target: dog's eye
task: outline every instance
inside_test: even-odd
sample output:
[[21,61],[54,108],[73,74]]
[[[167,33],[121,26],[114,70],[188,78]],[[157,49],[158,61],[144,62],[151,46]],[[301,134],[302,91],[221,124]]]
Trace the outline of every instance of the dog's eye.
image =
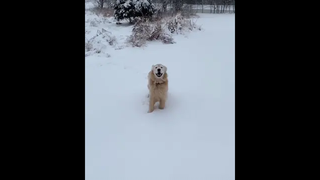
[[161,66],[161,68],[162,68],[162,67]]

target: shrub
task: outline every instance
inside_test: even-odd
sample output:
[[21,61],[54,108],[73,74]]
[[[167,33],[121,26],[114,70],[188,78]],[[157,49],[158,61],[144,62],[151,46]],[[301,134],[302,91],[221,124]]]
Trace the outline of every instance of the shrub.
[[85,47],[86,53],[100,53],[104,52],[107,48],[107,45],[113,46],[116,45],[116,38],[108,31],[104,29],[103,29],[100,31],[98,30],[95,36],[85,42]]
[[197,26],[195,22],[193,20],[184,18],[179,12],[174,18],[166,18],[166,25],[168,29],[171,33],[182,34],[186,31],[193,31],[195,29],[201,30],[201,27]]
[[177,14],[176,16],[172,17],[163,18],[155,21],[151,21],[150,19],[143,18],[139,18],[139,19],[135,24],[133,27],[132,34],[128,39],[129,43],[133,45],[133,46],[140,47],[144,45],[148,41],[161,41],[166,44],[173,44],[174,42],[173,37],[172,39],[172,34],[183,34],[190,31],[197,30],[201,30],[201,28],[191,19],[184,18],[181,14]]
[[144,45],[145,45],[146,41],[152,41],[159,40],[166,44],[172,44],[174,43],[173,39],[170,34],[167,33],[161,21],[157,21],[151,22],[147,20],[142,18],[137,21],[134,26],[132,31],[132,35],[130,36],[128,40],[133,46],[140,47]]

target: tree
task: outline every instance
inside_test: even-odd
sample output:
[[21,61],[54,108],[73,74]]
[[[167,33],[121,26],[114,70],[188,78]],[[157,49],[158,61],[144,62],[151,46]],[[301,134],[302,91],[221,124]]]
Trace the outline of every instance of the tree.
[[167,11],[167,7],[169,3],[169,0],[163,0],[159,1],[162,3],[162,11],[165,12]]
[[133,17],[134,19],[134,12],[135,8],[133,3],[132,0],[117,0],[115,4],[114,5],[114,16],[117,21],[119,21],[125,19],[129,19],[130,23],[132,20]]
[[154,14],[156,10],[154,5],[152,4],[151,0],[133,0],[135,7],[135,17],[150,17]]
[[99,8],[102,9],[104,5],[105,0],[96,0],[96,2]]
[[182,10],[183,4],[184,4],[184,0],[172,0],[173,9],[175,13],[176,13]]
[[128,19],[131,23],[135,17],[150,17],[154,14],[156,10],[154,6],[151,1],[152,0],[117,0],[115,4],[114,5],[114,11],[115,9],[114,16],[117,21],[119,21],[124,19]]

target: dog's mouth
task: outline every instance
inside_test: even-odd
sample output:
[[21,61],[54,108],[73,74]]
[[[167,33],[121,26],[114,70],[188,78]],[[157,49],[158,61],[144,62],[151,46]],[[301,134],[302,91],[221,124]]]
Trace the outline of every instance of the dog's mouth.
[[161,77],[163,74],[159,72],[157,73],[156,74],[157,77]]

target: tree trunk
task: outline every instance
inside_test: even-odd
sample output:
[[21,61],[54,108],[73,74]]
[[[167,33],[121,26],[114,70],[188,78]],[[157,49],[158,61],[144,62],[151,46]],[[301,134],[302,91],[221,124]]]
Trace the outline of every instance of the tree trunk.
[[98,0],[100,10],[101,9],[103,9],[104,1],[105,0]]
[[202,14],[204,11],[204,7],[203,0],[201,1],[202,7]]

